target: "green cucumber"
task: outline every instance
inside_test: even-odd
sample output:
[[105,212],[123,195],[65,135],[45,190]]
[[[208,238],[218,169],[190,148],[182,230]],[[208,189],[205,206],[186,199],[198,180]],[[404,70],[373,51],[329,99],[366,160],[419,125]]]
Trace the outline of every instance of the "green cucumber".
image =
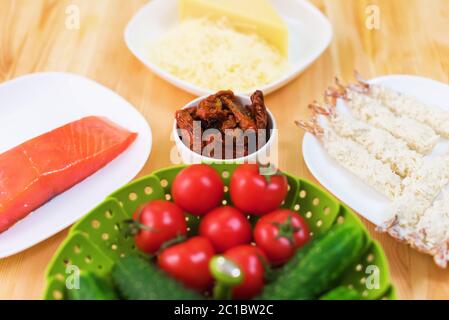
[[100,277],[93,273],[89,272],[81,272],[79,279],[79,288],[66,289],[66,295],[69,300],[117,300],[118,298],[113,287],[107,280]]
[[112,273],[112,279],[120,294],[124,298],[130,300],[195,300],[202,299],[201,295],[185,287],[174,279],[170,277],[157,267],[145,260],[137,256],[130,255],[123,258],[113,266]]
[[328,292],[322,296],[321,295],[320,300],[361,300],[362,298],[359,292],[352,288],[350,288],[346,286],[340,286]]
[[366,246],[367,237],[363,229],[353,225],[335,225],[330,230],[317,240],[311,243],[305,252],[301,249],[296,254],[284,267],[280,269],[276,280],[266,285],[259,299],[276,300],[287,299],[296,299],[301,300],[316,299],[337,285],[339,280],[343,274],[363,253]]

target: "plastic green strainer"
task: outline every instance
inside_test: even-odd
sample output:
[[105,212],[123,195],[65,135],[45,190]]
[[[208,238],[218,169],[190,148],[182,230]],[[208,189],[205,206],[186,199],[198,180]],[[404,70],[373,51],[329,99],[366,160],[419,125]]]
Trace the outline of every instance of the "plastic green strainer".
[[[171,200],[171,185],[177,174],[184,166],[180,166],[161,170],[127,185],[112,194],[102,203],[71,228],[69,235],[61,245],[48,267],[46,275],[47,284],[44,295],[44,299],[64,299],[64,290],[67,280],[72,275],[73,269],[69,266],[75,266],[80,270],[95,272],[101,276],[109,273],[115,261],[136,250],[133,239],[124,236],[120,229],[122,221],[130,218],[138,206],[152,200],[159,199]],[[390,280],[387,260],[379,244],[370,238],[364,226],[351,210],[337,201],[334,197],[319,187],[305,180],[286,174],[289,182],[289,191],[286,199],[282,206],[294,210],[303,216],[309,224],[313,236],[325,232],[335,223],[354,224],[365,231],[369,239],[364,257],[350,268],[341,280],[341,285],[346,285],[359,291],[364,299],[395,299],[396,295]],[[228,186],[230,177],[235,169],[235,165],[225,164],[221,165],[212,165],[220,174],[226,186]],[[188,223],[191,234],[195,234],[199,221],[198,217],[188,216]],[[222,204],[231,204],[227,187],[225,187],[225,197]],[[375,277],[378,281],[371,282]]]

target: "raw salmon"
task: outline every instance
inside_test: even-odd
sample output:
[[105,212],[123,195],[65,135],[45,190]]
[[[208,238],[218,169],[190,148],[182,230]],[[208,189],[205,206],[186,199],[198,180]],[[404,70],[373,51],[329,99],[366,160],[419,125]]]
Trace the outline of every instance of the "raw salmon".
[[94,173],[114,159],[130,146],[136,138],[137,134],[124,129],[105,118],[91,116],[68,124],[30,140],[0,155],[0,232],[4,231],[55,196],[65,191]]

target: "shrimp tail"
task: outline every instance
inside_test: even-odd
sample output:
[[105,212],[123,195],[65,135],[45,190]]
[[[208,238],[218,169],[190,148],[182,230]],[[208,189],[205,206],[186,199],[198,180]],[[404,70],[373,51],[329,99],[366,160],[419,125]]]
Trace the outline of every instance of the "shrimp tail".
[[367,82],[362,76],[361,74],[356,71],[354,71],[354,75],[357,81],[357,84],[352,84],[348,86],[349,88],[350,89],[356,92],[364,94],[368,94],[370,91],[370,86]]
[[[338,82],[338,83],[337,87],[330,87],[326,89],[324,97],[325,99],[326,104],[331,105],[329,106],[335,107],[337,103],[337,99],[341,98],[345,100],[349,100],[349,97],[348,97],[346,88],[343,86]],[[336,81],[338,81],[337,78]]]
[[315,117],[309,120],[303,120],[295,121],[295,124],[299,127],[308,132],[316,136],[317,137],[321,137],[325,134],[323,129],[318,123],[317,119]]
[[314,113],[314,115],[322,115],[326,116],[326,117],[335,115],[335,106],[328,104],[323,105],[319,103],[316,101],[315,101],[309,105],[309,109],[311,109]]

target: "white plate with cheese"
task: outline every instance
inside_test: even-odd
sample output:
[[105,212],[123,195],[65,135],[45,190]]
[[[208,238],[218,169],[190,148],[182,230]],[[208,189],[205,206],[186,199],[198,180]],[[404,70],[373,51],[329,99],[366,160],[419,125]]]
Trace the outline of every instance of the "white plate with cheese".
[[[328,20],[318,9],[308,2],[303,0],[271,0],[272,7],[263,0],[245,0],[241,10],[233,11],[237,17],[233,19],[244,19],[242,23],[249,24],[259,33],[263,32],[266,39],[283,51],[282,45],[286,43],[284,51],[288,51],[288,67],[281,77],[269,83],[254,89],[260,89],[266,94],[273,92],[286,84],[297,76],[320,56],[330,44],[333,34],[332,27]],[[125,41],[131,52],[146,66],[157,75],[183,90],[199,96],[213,94],[215,90],[204,88],[182,79],[162,69],[150,60],[149,53],[152,44],[180,23],[179,5],[178,0],[153,0],[142,8],[132,19],[125,30]],[[208,1],[213,2],[219,0],[194,0],[187,3],[204,3]],[[204,10],[204,8],[189,7],[189,11]],[[221,14],[223,7],[215,10],[215,14]],[[244,94],[250,94],[255,90],[249,90],[245,92],[238,92]],[[235,0],[229,0],[229,4],[240,2]],[[276,24],[277,18],[284,23]],[[223,14],[229,15],[229,11],[225,10]],[[252,8],[250,12],[243,7]],[[221,7],[225,1],[220,1]],[[229,10],[235,10],[235,5]]]

